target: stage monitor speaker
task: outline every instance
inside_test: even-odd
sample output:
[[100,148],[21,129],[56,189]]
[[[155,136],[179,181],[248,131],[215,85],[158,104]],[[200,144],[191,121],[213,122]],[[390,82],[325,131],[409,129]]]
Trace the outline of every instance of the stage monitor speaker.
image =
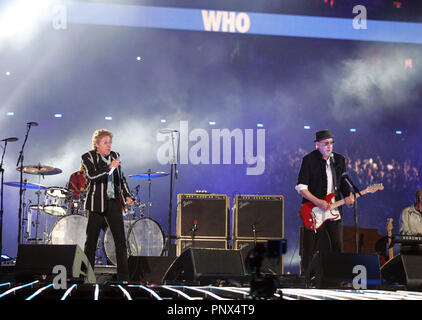
[[417,255],[399,254],[390,260],[381,267],[381,273],[382,277],[387,283],[392,285],[397,284],[406,286],[406,290],[422,291],[422,255]]
[[209,248],[228,249],[228,242],[226,239],[222,239],[208,238],[210,239],[203,238],[199,239],[185,238],[181,238],[176,240],[176,255],[179,256],[186,250],[189,248]]
[[54,245],[32,244],[30,245],[19,245],[16,263],[16,280],[19,282],[36,279],[47,280],[54,278],[53,269],[56,265],[61,265],[65,267],[67,272],[67,279],[82,280],[86,283],[96,283],[95,275],[86,255],[78,245]]
[[[353,288],[358,289],[354,285],[358,285],[362,290],[364,287],[364,280],[367,289],[373,289],[378,288],[381,284],[381,279],[378,255],[374,254],[365,254],[343,253],[328,252],[326,253],[318,253],[314,255],[311,263],[309,272],[307,273],[306,280],[308,286],[312,286],[311,278],[315,277],[315,282],[314,284],[316,288]],[[357,282],[354,284],[354,278]]]
[[237,195],[234,200],[233,209],[233,223],[232,232],[234,239],[248,239],[252,238],[261,239],[284,238],[284,197],[280,195]]
[[128,265],[130,277],[130,280],[136,282],[143,282],[157,284],[161,284],[165,273],[168,269],[171,264],[176,258],[176,256],[130,256],[128,260]]
[[176,227],[176,235],[178,238],[183,237],[191,237],[192,235],[196,238],[204,237],[205,238],[227,238],[229,231],[229,217],[230,199],[226,195],[210,194],[178,194],[177,216]]
[[240,250],[209,249],[201,248],[189,248],[182,253],[172,264],[167,271],[163,279],[163,283],[175,283],[196,284],[205,285],[214,283],[220,281],[224,281],[238,283],[242,282],[246,274],[245,269]]
[[[262,274],[279,275],[284,275],[284,257],[282,253],[279,258],[272,258],[264,257],[261,266],[260,271]],[[253,239],[247,240],[238,240],[234,241],[233,249],[241,250],[242,258],[244,262],[251,250],[255,249],[255,243]],[[269,240],[258,240],[255,242],[266,244]]]

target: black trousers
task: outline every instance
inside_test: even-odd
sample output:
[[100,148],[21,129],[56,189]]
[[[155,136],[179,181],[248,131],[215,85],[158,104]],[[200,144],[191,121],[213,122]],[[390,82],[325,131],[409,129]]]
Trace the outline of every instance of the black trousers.
[[87,237],[84,250],[87,257],[93,268],[94,268],[96,248],[97,250],[97,244],[101,229],[105,222],[107,223],[111,231],[114,241],[116,254],[117,268],[117,280],[122,281],[129,281],[129,276],[127,254],[126,239],[124,229],[123,218],[120,201],[116,199],[107,200],[106,210],[104,213],[90,212],[88,214],[88,222],[86,232]]
[[314,255],[318,252],[343,252],[343,223],[341,219],[336,221],[326,221],[323,226],[319,228],[316,232],[309,230],[303,227],[302,234],[302,242],[301,265],[301,274],[305,275],[311,262]]

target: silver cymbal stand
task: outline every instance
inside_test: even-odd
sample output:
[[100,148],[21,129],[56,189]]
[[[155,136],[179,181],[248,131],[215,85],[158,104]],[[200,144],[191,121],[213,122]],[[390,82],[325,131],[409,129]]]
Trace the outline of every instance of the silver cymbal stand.
[[46,218],[44,221],[44,228],[43,237],[39,239],[38,236],[38,228],[40,221],[39,223],[40,209],[40,204],[41,186],[40,184],[41,180],[41,176],[39,173],[38,178],[38,190],[35,192],[37,196],[37,215],[35,225],[36,223],[35,238],[35,242],[36,244],[40,243],[37,241],[42,240],[41,244],[45,242],[46,230]]

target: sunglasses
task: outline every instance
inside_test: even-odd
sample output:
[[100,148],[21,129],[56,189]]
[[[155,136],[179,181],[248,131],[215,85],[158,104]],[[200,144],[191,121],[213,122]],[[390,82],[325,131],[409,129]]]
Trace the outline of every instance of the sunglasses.
[[323,145],[326,146],[330,145],[334,145],[335,142],[333,141],[331,142],[324,142]]

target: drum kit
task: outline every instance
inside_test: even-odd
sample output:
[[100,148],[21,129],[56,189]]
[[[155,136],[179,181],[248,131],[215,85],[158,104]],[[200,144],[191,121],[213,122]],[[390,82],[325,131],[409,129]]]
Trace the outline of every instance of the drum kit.
[[[37,203],[30,205],[24,204],[24,215],[22,221],[22,225],[25,231],[22,235],[21,243],[46,244],[78,244],[83,251],[85,245],[86,237],[86,229],[88,221],[87,213],[84,209],[85,192],[81,192],[79,197],[75,198],[72,191],[67,188],[54,186],[49,187],[39,184],[41,177],[63,173],[60,169],[39,164],[39,165],[22,167],[22,173],[38,176],[38,183],[32,183],[24,180],[22,184],[23,200],[27,190],[34,190],[37,197]],[[163,254],[165,247],[165,239],[163,231],[160,225],[150,217],[151,211],[151,179],[167,176],[166,172],[153,172],[149,169],[144,173],[128,176],[137,179],[148,179],[148,205],[141,204],[139,198],[139,186],[135,188],[136,192],[132,191],[135,205],[126,207],[123,213],[124,231],[125,229],[128,256],[159,256]],[[117,264],[113,237],[110,228],[105,228],[102,239],[98,240],[97,262],[102,260],[100,247],[102,242],[103,251],[108,261],[115,265]],[[21,182],[5,182],[4,185],[20,188]],[[43,223],[43,231],[39,235],[39,227]],[[148,216],[143,213],[147,206]],[[20,171],[21,167],[16,169]],[[44,199],[41,201],[42,195]]]

